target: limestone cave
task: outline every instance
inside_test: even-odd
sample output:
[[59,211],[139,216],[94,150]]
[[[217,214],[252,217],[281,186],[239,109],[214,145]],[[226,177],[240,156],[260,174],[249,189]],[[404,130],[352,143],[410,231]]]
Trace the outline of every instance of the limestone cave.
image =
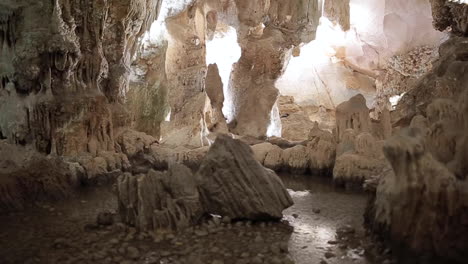
[[0,263],[89,264],[455,264],[468,263],[468,0],[0,0]]

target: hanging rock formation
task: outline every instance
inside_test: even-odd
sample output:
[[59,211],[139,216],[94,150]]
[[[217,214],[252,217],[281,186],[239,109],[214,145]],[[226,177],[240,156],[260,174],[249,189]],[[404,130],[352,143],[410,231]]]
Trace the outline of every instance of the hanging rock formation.
[[214,64],[209,64],[205,81],[205,89],[210,101],[211,112],[209,116],[206,117],[209,132],[222,133],[227,133],[228,131],[226,120],[223,114],[222,110],[224,102],[223,85],[221,78],[219,75],[218,65]]

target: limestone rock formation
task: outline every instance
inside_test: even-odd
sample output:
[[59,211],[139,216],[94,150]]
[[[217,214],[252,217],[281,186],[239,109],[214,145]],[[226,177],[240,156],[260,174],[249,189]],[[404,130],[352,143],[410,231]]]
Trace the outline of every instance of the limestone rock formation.
[[[394,125],[406,126],[385,142],[384,153],[392,168],[392,173],[386,173],[379,181],[374,196],[370,201],[366,217],[366,221],[370,228],[396,245],[402,245],[399,249],[420,255],[427,255],[453,261],[464,262],[468,255],[466,237],[459,235],[468,231],[468,216],[467,212],[468,196],[466,192],[468,171],[466,166],[468,159],[468,146],[466,142],[468,127],[467,111],[468,93],[466,49],[467,39],[453,36],[439,48],[440,57],[430,72],[420,79],[413,89],[403,96],[392,116]],[[466,9],[467,5],[446,1],[432,1],[436,28],[444,29],[453,22],[453,35],[462,35],[463,27],[455,21],[461,22],[467,17],[458,13]]]
[[297,141],[306,140],[309,132],[313,128],[314,123],[309,117],[307,112],[299,105],[295,104],[293,96],[280,96],[278,100],[278,104],[281,120],[281,124],[282,130],[281,137],[285,139],[290,140]]
[[285,149],[282,154],[283,164],[283,168],[286,169],[295,174],[302,174],[308,170],[310,161],[308,150],[304,145],[298,145],[291,148]]
[[468,81],[468,76],[465,74],[468,70],[468,65],[466,62],[466,52],[468,45],[465,38],[452,37],[441,45],[439,49],[439,59],[434,63],[431,71],[420,79],[410,91],[403,95],[395,109],[391,114],[392,125],[397,126],[404,127],[409,125],[413,117],[417,115],[421,115],[426,116],[427,107],[434,100],[438,98],[445,98],[456,99],[464,90]]
[[201,165],[196,175],[199,182],[199,189],[203,206],[207,212],[236,219],[280,219],[284,209],[292,205],[292,200],[279,177],[272,171],[265,168],[258,162],[254,158],[252,151],[249,146],[239,141],[223,135],[217,138],[215,142],[211,147]]
[[68,164],[57,157],[45,157],[30,147],[17,146],[6,142],[6,140],[0,140],[0,211],[18,210],[24,208],[25,205],[34,201],[51,200],[58,200],[70,196],[73,191],[72,187],[81,176],[72,164]]
[[264,162],[264,166],[275,171],[278,171],[283,168],[283,150],[279,147],[273,144],[273,148],[268,151],[265,157]]
[[456,35],[461,36],[468,37],[468,19],[467,15],[468,11],[468,6],[462,1],[458,1],[434,0],[430,0],[432,7],[432,12],[434,20],[434,25],[436,29],[443,31],[450,27],[452,33]]
[[278,148],[278,147],[270,143],[266,142],[262,143],[251,146],[255,158],[259,163],[264,164],[268,153],[272,150]]
[[279,124],[274,124],[279,118],[278,113],[274,110],[279,91],[275,87],[275,81],[281,76],[284,66],[290,55],[289,50],[303,42],[308,42],[315,38],[315,33],[320,15],[320,6],[318,0],[296,1],[240,1],[235,1],[238,13],[238,24],[237,29],[242,53],[239,60],[233,67],[229,87],[230,98],[234,98],[233,119],[229,124],[231,132],[255,136],[266,136],[268,125],[273,124],[279,128]]
[[131,58],[138,39],[146,29],[149,22],[155,19],[160,1],[130,1],[117,5],[111,4],[112,1],[87,2],[53,1],[3,1],[0,5],[1,13],[0,26],[1,44],[0,73],[2,80],[0,95],[0,133],[12,143],[33,144],[39,152],[63,155],[76,155],[81,152],[114,151],[113,122],[112,110],[121,108],[120,101],[128,83],[126,79]]
[[309,159],[309,168],[312,174],[325,175],[330,175],[335,163],[337,145],[333,136],[330,132],[319,129],[317,125],[309,132],[309,141],[306,147]]
[[376,140],[370,133],[362,133],[357,135],[352,145],[353,149],[348,150],[347,152],[337,157],[333,171],[333,178],[335,183],[346,185],[350,184],[360,186],[367,180],[372,178],[381,176],[388,168],[389,166],[383,155],[382,146],[382,142]]
[[138,153],[150,148],[152,144],[156,144],[159,142],[155,138],[145,133],[136,131],[131,129],[124,129],[119,132],[116,141],[119,147],[121,152],[131,158],[138,154]]
[[222,111],[223,106],[224,102],[223,85],[219,72],[218,68],[216,64],[209,64],[205,81],[205,87],[208,98],[209,97],[212,110],[211,111],[211,116],[208,118],[206,118],[208,123],[208,129],[211,132],[224,133],[228,132],[226,121]]
[[201,205],[195,179],[191,171],[186,166],[174,164],[170,166],[168,172],[158,172],[151,169],[146,175],[138,175],[134,176],[127,173],[119,178],[117,185],[119,204],[119,210],[122,220],[127,223],[133,225],[142,230],[180,230],[195,224],[200,219],[204,212]]
[[391,138],[385,143],[385,154],[392,166],[394,172],[381,179],[376,192],[375,204],[371,204],[370,222],[373,229],[382,232],[388,238],[420,254],[431,254],[450,258],[455,260],[462,261],[466,258],[467,240],[465,236],[460,236],[460,234],[468,231],[467,221],[468,217],[467,209],[468,203],[468,197],[466,193],[466,183],[458,181],[454,175],[442,164],[433,158],[426,148],[421,131],[411,128]]
[[344,31],[346,31],[350,29],[350,0],[323,0],[324,2],[324,16],[335,22],[341,26]]
[[371,132],[371,124],[369,114],[369,109],[366,104],[366,99],[360,94],[353,97],[349,100],[337,106],[336,111],[336,123],[337,139],[341,140],[346,129],[354,129],[356,133],[365,132]]

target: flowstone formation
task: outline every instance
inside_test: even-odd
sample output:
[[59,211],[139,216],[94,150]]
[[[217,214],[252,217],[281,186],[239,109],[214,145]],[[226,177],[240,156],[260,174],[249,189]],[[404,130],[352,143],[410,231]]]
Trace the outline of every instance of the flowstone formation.
[[330,175],[335,162],[336,148],[336,142],[332,133],[319,128],[317,123],[314,123],[313,128],[309,131],[308,140],[297,142],[293,142],[285,141],[290,144],[281,144],[281,141],[273,141],[257,144],[251,146],[257,160],[266,167],[276,171],[284,171],[299,174],[311,173],[321,175]]

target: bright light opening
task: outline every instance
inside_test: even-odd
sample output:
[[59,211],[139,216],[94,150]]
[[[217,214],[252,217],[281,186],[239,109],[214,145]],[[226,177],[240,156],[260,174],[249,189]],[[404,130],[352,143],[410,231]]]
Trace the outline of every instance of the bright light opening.
[[282,133],[282,126],[280,117],[279,113],[279,109],[277,103],[275,103],[271,111],[270,116],[270,123],[267,129],[267,137],[281,137]]
[[206,60],[207,64],[211,64],[216,63],[218,67],[220,76],[223,82],[224,102],[222,111],[227,120],[228,123],[234,119],[233,98],[231,93],[228,90],[230,76],[233,64],[238,61],[241,55],[241,49],[237,41],[237,32],[233,27],[221,24],[217,27],[213,40],[206,42]]
[[401,93],[403,94],[393,96],[389,98],[390,104],[391,102],[392,109],[394,109],[405,93]]

